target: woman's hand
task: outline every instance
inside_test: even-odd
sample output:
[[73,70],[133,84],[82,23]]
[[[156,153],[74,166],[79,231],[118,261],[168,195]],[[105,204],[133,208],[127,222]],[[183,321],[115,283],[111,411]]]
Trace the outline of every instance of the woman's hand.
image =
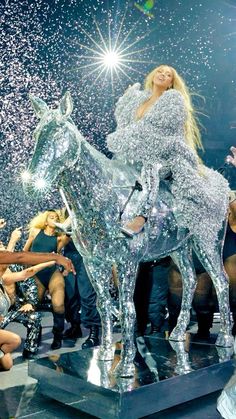
[[233,156],[229,155],[226,158],[227,163],[230,163],[236,167],[236,147],[233,147],[233,145],[230,149],[231,153],[232,151]]
[[1,218],[0,221],[0,228],[1,230],[4,226],[5,228],[6,223],[5,219]]
[[137,90],[135,89],[140,89],[140,83],[134,83],[133,85],[129,85],[127,89],[126,88],[125,93],[129,91],[130,89]]
[[74,275],[76,274],[75,269],[71,260],[59,254],[58,253],[56,262],[58,265],[62,265],[64,268],[63,276],[67,276],[71,271]]
[[26,312],[30,312],[34,311],[34,309],[32,305],[30,304],[26,304],[22,306],[19,310],[19,311]]
[[22,227],[18,227],[20,228],[16,228],[11,234],[10,240],[16,243],[18,241],[19,241],[22,235],[22,230],[21,232]]

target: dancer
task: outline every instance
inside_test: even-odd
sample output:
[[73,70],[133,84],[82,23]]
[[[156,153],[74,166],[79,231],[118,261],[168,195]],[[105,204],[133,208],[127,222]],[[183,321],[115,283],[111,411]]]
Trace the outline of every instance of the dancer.
[[[7,251],[1,251],[0,253],[0,277],[3,271],[4,272],[6,268],[1,265],[18,264],[34,265],[45,262],[54,261],[59,265],[63,266],[65,270],[64,275],[70,272],[76,273],[75,272],[72,262],[67,258],[60,254],[54,253],[36,253],[20,252],[16,252],[12,253],[12,249],[9,247],[10,241],[7,248]],[[5,219],[0,218],[0,229],[4,228],[6,224]],[[20,228],[13,231],[20,232]]]
[[[187,229],[196,236],[203,243],[214,244],[227,212],[228,198],[229,191],[227,181],[218,173],[204,166],[198,156],[196,148],[203,148],[189,92],[183,80],[172,66],[162,65],[155,69],[147,76],[144,91],[140,91],[140,85],[136,84],[128,89],[122,98],[118,102],[115,113],[117,124],[117,130],[108,136],[107,142],[109,150],[124,159],[141,163],[143,167],[141,177],[143,186],[147,192],[142,207],[136,218],[123,227],[123,232],[131,237],[141,232],[156,200],[159,187],[159,180],[168,177],[173,198],[173,205],[177,222],[180,229]],[[207,222],[211,218],[211,225]]]
[[[41,314],[35,310],[38,302],[38,297],[37,288],[34,280],[32,277],[42,270],[55,265],[55,261],[49,261],[51,262],[42,263],[29,268],[13,272],[9,268],[2,276],[2,280],[0,280],[0,291],[2,303],[0,306],[0,329],[4,329],[10,322],[17,322],[23,324],[27,329],[27,334],[24,345],[23,353],[23,357],[27,359],[32,359],[37,353],[40,334],[41,322]],[[5,302],[5,306],[3,303],[3,298]]]
[[[71,327],[67,329],[64,335],[63,339],[76,339],[83,336],[80,326],[80,322],[90,331],[89,335],[81,347],[85,349],[99,345],[99,335],[100,317],[96,305],[96,294],[90,281],[84,265],[82,257],[76,248],[71,238],[64,249],[64,254],[72,260],[76,271],[76,275],[69,274],[66,280],[65,286],[66,296],[66,320],[71,323]],[[81,308],[81,317],[79,312]]]
[[13,365],[13,361],[11,356],[11,352],[17,348],[21,343],[21,338],[16,334],[12,332],[3,330],[0,329],[0,371],[2,370],[6,371],[11,369]]
[[[34,357],[38,350],[38,344],[40,332],[41,320],[41,314],[35,311],[38,301],[38,297],[37,288],[33,276],[43,269],[55,265],[55,261],[49,261],[51,262],[42,263],[29,268],[18,270],[20,269],[16,265],[10,268],[16,270],[13,272],[5,266],[5,272],[1,272],[0,287],[0,328],[4,329],[10,322],[15,321],[23,324],[27,329],[27,335],[25,341],[23,353],[23,357],[29,359]],[[12,233],[7,248],[9,250],[14,251],[17,242],[21,236],[21,229],[17,228]],[[6,250],[3,243],[0,243],[0,251]]]
[[[55,267],[45,269],[36,275],[36,281],[38,288],[39,301],[41,301],[47,289],[48,289],[51,296],[52,302],[54,322],[53,331],[54,338],[50,349],[59,349],[61,346],[64,327],[64,310],[65,312],[64,303],[65,293],[64,289],[65,287],[64,278],[61,272]],[[29,227],[30,232],[29,237],[24,247],[25,251],[31,250],[35,252],[59,252],[67,242],[67,237],[64,235],[60,236],[56,234],[54,222],[60,221],[58,212],[54,210],[49,210],[39,214],[30,222]]]

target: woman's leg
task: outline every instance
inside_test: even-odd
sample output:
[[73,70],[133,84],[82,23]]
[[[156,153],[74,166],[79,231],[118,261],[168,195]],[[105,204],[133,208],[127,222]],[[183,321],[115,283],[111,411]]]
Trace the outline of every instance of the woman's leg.
[[8,370],[12,367],[13,363],[10,353],[19,346],[21,342],[21,338],[17,335],[16,334],[9,331],[4,330],[0,330],[0,360],[0,369],[4,370]]
[[51,296],[53,311],[54,324],[53,327],[54,340],[51,346],[52,349],[59,349],[61,346],[62,337],[63,337],[65,309],[64,303],[65,297],[65,284],[63,275],[57,270],[53,274],[49,282],[49,292]]
[[37,354],[38,349],[39,339],[41,324],[41,315],[38,311],[35,311],[31,312],[21,312],[20,316],[16,319],[16,321],[22,324],[26,327],[27,331],[26,339],[25,340],[23,353],[23,357],[26,358],[30,359],[32,356],[32,359],[35,354]]
[[193,301],[193,307],[196,313],[198,325],[198,329],[196,337],[200,339],[208,339],[210,336],[210,328],[211,330],[214,314],[214,302],[212,296],[212,282],[210,276],[205,272],[197,275],[197,281],[198,281]]
[[35,276],[35,281],[37,286],[38,292],[38,298],[40,303],[42,302],[46,289],[46,288],[39,279]]

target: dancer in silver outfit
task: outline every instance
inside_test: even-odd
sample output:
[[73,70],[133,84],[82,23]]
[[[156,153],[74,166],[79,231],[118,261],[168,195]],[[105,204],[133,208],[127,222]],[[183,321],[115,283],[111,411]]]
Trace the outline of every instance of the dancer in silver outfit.
[[38,345],[40,337],[41,325],[41,315],[36,309],[38,302],[38,293],[36,284],[33,275],[45,268],[53,266],[56,262],[52,261],[51,262],[43,263],[30,268],[24,269],[16,265],[11,265],[11,270],[7,269],[0,280],[0,301],[0,329],[5,329],[10,322],[17,322],[23,324],[27,329],[27,333],[24,345],[23,357],[29,359],[34,357],[38,350]]
[[35,310],[38,302],[38,298],[37,287],[33,278],[30,278],[26,281],[16,283],[15,293],[14,298],[14,303],[11,307],[9,311],[5,316],[2,322],[0,322],[0,328],[3,329],[11,322],[15,322],[23,324],[27,329],[27,333],[26,338],[24,344],[23,357],[28,359],[32,357],[37,354],[41,327],[41,314]]

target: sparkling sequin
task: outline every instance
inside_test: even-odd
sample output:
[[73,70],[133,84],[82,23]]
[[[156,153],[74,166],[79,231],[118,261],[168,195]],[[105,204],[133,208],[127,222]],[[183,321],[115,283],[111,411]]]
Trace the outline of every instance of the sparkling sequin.
[[[125,159],[142,163],[144,167],[149,167],[148,171],[151,173],[149,166],[153,166],[154,178],[156,169],[154,165],[158,163],[162,166],[159,171],[160,179],[170,172],[172,176],[171,189],[174,199],[175,214],[179,227],[186,228],[203,243],[207,243],[209,248],[213,248],[227,211],[229,190],[227,181],[217,172],[206,167],[199,168],[196,155],[187,145],[184,138],[184,124],[186,116],[183,99],[180,93],[174,89],[167,90],[146,113],[142,119],[136,120],[135,114],[138,106],[150,96],[150,92],[140,90],[140,83],[135,83],[119,100],[115,112],[117,127],[116,131],[108,136],[107,143],[110,150],[119,156],[123,156]],[[154,193],[153,189],[159,185],[154,181],[155,186],[150,188],[150,192]],[[147,182],[147,169],[144,175],[143,182]]]

